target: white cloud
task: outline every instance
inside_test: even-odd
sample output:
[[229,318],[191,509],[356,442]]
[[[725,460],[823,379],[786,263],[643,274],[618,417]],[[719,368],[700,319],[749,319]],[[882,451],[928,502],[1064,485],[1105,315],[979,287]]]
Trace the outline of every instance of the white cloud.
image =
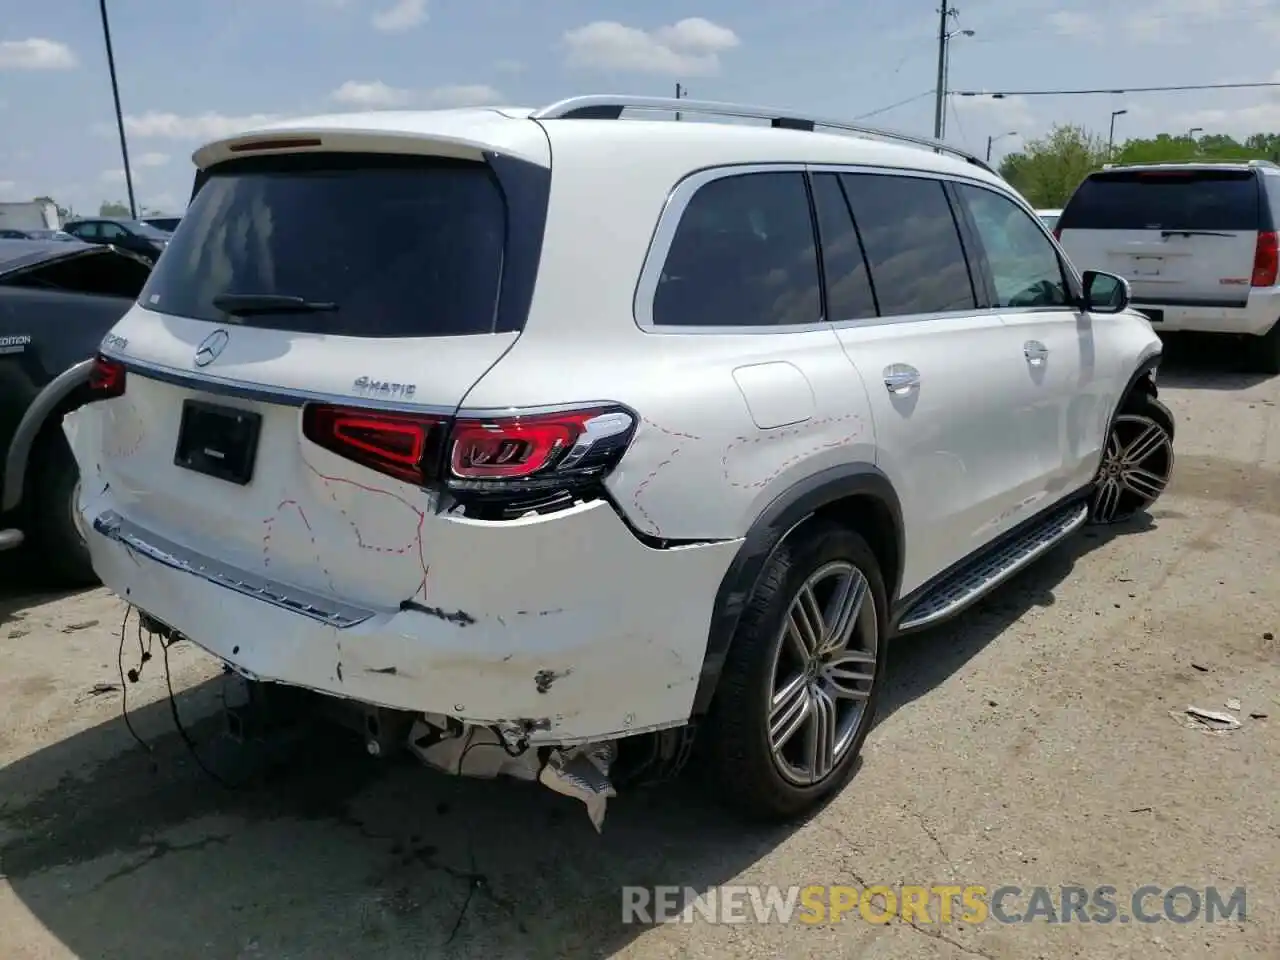
[[123,183],[125,179],[125,173],[123,168],[114,168],[101,171],[99,178],[103,183]]
[[146,152],[137,157],[136,164],[143,167],[157,167],[162,166],[168,163],[170,158],[168,154],[157,152]]
[[371,21],[376,30],[386,32],[402,32],[413,28],[427,21],[428,17],[426,0],[397,0],[393,5],[375,14]]
[[270,114],[258,114],[231,116],[210,111],[194,115],[183,115],[167,112],[149,111],[137,116],[126,115],[125,120],[126,131],[134,137],[185,140],[213,140],[234,135],[270,123],[280,118]]
[[733,31],[703,18],[694,17],[650,32],[613,21],[597,21],[566,32],[563,39],[568,51],[568,64],[572,67],[685,76],[718,74],[722,54],[740,45],[740,39]]
[[0,69],[27,70],[53,70],[70,69],[77,66],[77,61],[73,52],[67,45],[60,42],[42,38],[31,38],[17,41],[0,41]]
[[510,74],[517,74],[524,71],[525,66],[522,62],[512,59],[502,59],[494,62],[494,69],[499,72]]
[[501,92],[485,84],[451,85],[424,90],[393,87],[380,81],[347,81],[330,94],[331,98],[340,103],[357,108],[371,109],[413,106],[446,108],[500,103],[503,98]]
[[380,81],[362,81],[348,80],[331,93],[331,99],[346,105],[367,108],[392,107],[405,105],[413,99],[413,93],[409,90],[392,87]]
[[[998,136],[1015,130],[1024,138],[1033,135],[1037,126],[1037,118],[1027,97],[1015,96],[996,98],[987,96],[971,97],[952,96],[952,106],[965,122],[981,124],[984,141],[987,135]],[[954,126],[951,122],[950,126],[954,132]]]
[[489,105],[501,103],[503,99],[502,94],[492,87],[481,84],[471,85],[452,85],[435,88],[426,92],[425,102],[436,107],[459,107]]
[[0,180],[0,194],[14,192],[17,185],[16,181],[10,180]]

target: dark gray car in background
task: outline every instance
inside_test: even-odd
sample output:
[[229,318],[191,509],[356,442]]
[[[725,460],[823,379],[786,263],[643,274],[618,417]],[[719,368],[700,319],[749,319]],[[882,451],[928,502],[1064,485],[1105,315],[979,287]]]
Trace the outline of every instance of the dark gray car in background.
[[0,239],[0,551],[30,543],[36,560],[63,585],[85,585],[96,581],[73,511],[79,483],[78,470],[61,429],[62,416],[85,401],[84,375],[107,332],[135,301],[150,273],[151,263],[136,254],[107,245],[93,245],[77,241]]

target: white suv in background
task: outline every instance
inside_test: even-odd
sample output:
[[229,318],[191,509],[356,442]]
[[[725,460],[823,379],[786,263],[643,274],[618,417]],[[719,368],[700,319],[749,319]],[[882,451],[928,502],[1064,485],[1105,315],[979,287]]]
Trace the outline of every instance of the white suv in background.
[[1087,177],[1076,190],[1061,214],[1056,230],[1064,249],[1079,267],[1108,270],[1128,279],[1136,308],[1148,316],[1159,331],[1195,331],[1246,335],[1249,366],[1263,373],[1280,374],[1280,167],[1268,161],[1111,165]]
[[[697,746],[729,798],[756,815],[794,817],[841,787],[871,726],[891,637],[951,617],[1086,522],[1122,520],[1157,498],[1170,476],[1173,417],[1154,398],[1160,343],[1117,277],[1075,271],[1029,206],[981,161],[941,144],[852,125],[700,101],[591,96],[543,108],[349,114],[286,122],[201,147],[193,202],[137,304],[106,337],[91,384],[97,398],[64,422],[84,476],[81,510],[96,571],[161,637],[195,642],[265,691],[302,687],[356,720],[375,754],[400,745],[451,774],[524,777],[585,801],[597,826],[618,783],[675,772]],[[761,123],[670,122],[675,112]]]

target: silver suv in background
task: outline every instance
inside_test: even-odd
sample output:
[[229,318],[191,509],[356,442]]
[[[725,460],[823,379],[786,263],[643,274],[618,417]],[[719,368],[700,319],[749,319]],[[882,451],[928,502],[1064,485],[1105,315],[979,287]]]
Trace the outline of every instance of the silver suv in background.
[[1280,167],[1265,160],[1228,163],[1162,163],[1105,167],[1084,180],[1067,203],[1055,230],[1064,249],[1078,267],[1113,272],[1129,280],[1134,306],[1149,317],[1157,331],[1195,331],[1244,335],[1249,367],[1266,374],[1280,374],[1280,250],[1276,231],[1280,220]]

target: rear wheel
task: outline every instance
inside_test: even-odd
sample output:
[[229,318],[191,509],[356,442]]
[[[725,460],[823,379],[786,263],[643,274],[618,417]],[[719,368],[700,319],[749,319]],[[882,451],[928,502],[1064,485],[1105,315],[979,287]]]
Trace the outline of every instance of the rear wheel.
[[875,556],[861,536],[848,529],[826,521],[813,521],[785,541],[770,561],[744,613],[732,643],[709,719],[708,746],[715,781],[727,800],[747,814],[772,819],[791,818],[812,809],[844,785],[870,728],[885,665],[884,636],[887,610],[883,580]]
[[1174,461],[1173,447],[1174,419],[1168,408],[1146,393],[1134,392],[1115,419],[1107,438],[1103,459],[1095,484],[1089,520],[1099,525],[1124,522],[1151,505],[1164,491],[1171,477]]
[[1280,375],[1280,320],[1269,331],[1261,336],[1248,338],[1246,349],[1249,357],[1249,366],[1256,372],[1269,375]]
[[98,582],[80,526],[78,508],[80,477],[76,462],[66,442],[60,435],[51,433],[42,438],[33,451],[29,491],[29,518],[30,537],[37,561],[47,573],[61,585],[73,587],[94,585]]

